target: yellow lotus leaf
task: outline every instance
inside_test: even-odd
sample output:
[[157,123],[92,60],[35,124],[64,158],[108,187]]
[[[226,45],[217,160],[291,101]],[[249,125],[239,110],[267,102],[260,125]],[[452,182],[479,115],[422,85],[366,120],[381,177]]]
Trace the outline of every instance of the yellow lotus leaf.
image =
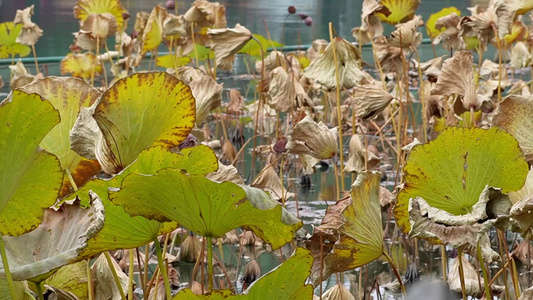
[[21,57],[27,56],[31,52],[31,48],[16,41],[17,40],[22,31],[23,24],[16,25],[12,22],[5,22],[0,24],[0,59],[13,57],[17,55]]
[[142,41],[143,39],[142,53],[157,50],[157,49],[163,40],[163,22],[168,15],[167,10],[162,5],[158,4],[152,11],[146,23],[143,34]]
[[376,15],[384,22],[392,24],[396,24],[404,22],[409,20],[413,17],[416,10],[420,4],[420,0],[382,0],[379,4],[387,8],[387,11],[391,13],[388,15],[382,12],[377,12]]
[[122,29],[125,24],[124,15],[127,14],[127,10],[121,5],[120,0],[79,0],[74,8],[74,16],[83,23],[91,13],[101,14],[102,13],[109,13],[115,16],[117,24],[119,29]]
[[61,62],[60,70],[62,75],[67,74],[72,74],[73,77],[78,77],[86,79],[92,78],[91,77],[94,72],[95,76],[96,76],[102,73],[102,66],[96,62],[96,56],[91,53],[77,54],[69,53]]
[[236,24],[235,28],[213,29],[209,29],[207,32],[213,44],[212,48],[215,53],[217,67],[226,70],[230,70],[233,68],[234,58],[235,54],[245,46],[252,38],[251,32],[243,26]]
[[451,6],[453,7],[447,7],[440,10],[439,12],[431,14],[429,18],[426,23],[426,27],[428,34],[431,38],[435,38],[440,34],[447,29],[442,26],[439,28],[436,26],[439,19],[450,15],[454,13],[455,13],[456,17],[461,15],[461,11],[457,9],[458,8]]
[[528,31],[526,26],[525,26],[523,22],[519,21],[514,21],[511,27],[511,28],[510,32],[503,37],[504,42],[507,47],[508,47],[517,41],[524,41],[528,35]]
[[165,68],[170,69],[184,66],[188,64],[191,60],[191,58],[186,56],[178,56],[170,54],[166,55],[157,56],[156,59],[156,65]]
[[380,200],[380,186],[381,176],[379,172],[366,171],[361,173],[352,185],[350,196],[340,200],[334,205],[329,206],[321,225],[315,228],[313,235],[307,245],[315,258],[312,269],[311,282],[316,286],[321,283],[319,279],[326,280],[332,273],[351,270],[371,262],[383,255],[383,236]]
[[33,14],[34,4],[22,10],[17,10],[14,22],[15,25],[22,24],[22,30],[16,40],[18,42],[25,45],[35,45],[40,37],[43,35],[43,30],[36,24],[31,21],[31,17]]

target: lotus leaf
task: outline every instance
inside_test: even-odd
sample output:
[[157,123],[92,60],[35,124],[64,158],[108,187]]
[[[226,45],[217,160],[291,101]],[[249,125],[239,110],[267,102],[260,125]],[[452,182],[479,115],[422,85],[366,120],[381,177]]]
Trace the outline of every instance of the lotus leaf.
[[[17,300],[34,300],[34,299],[29,293],[29,289],[27,283],[22,281],[17,281],[15,282],[14,283],[14,287],[15,295]],[[1,278],[0,281],[0,300],[12,300],[7,281],[5,278]]]
[[253,34],[252,36],[259,41],[259,45],[256,41],[249,40],[244,46],[244,47],[237,52],[240,53],[244,53],[248,54],[253,57],[261,57],[262,52],[261,51],[261,47],[265,53],[267,49],[271,47],[279,48],[284,46],[284,44],[282,44],[276,41],[269,40],[263,36],[258,34]]
[[167,10],[162,6],[158,4],[152,11],[147,21],[146,26],[144,29],[143,42],[142,52],[145,53],[151,51],[157,50],[157,49],[163,40],[163,21],[168,15]]
[[19,24],[23,25],[22,29],[21,34],[17,37],[16,42],[26,45],[35,45],[40,37],[43,33],[43,30],[36,24],[31,21],[31,17],[34,13],[34,4],[22,10],[17,10],[14,22],[15,25]]
[[[101,254],[96,260],[91,268],[92,272],[92,278],[94,278],[95,296],[95,300],[118,300],[122,299],[111,269],[105,257],[105,254]],[[128,277],[121,269],[118,263],[114,259],[110,259],[113,267],[117,274],[122,290],[127,291],[129,281]]]
[[533,1],[531,0],[510,0],[506,1],[506,3],[507,7],[508,6],[511,11],[516,11],[516,15],[521,15],[526,13],[533,9]]
[[398,223],[404,232],[410,232],[412,226],[409,224],[408,207],[411,198],[422,197],[430,206],[447,212],[453,215],[462,215],[470,213],[486,186],[500,188],[502,193],[520,189],[523,185],[528,171],[528,166],[516,140],[509,134],[497,128],[488,129],[451,127],[446,129],[433,141],[427,144],[415,147],[411,151],[404,169],[405,177],[405,185],[399,193],[394,211]]
[[82,22],[92,13],[100,14],[101,13],[110,13],[116,18],[119,29],[123,27],[125,21],[123,15],[127,14],[127,10],[121,5],[120,0],[79,0],[74,8],[74,16]]
[[21,44],[16,41],[22,30],[22,24],[15,25],[13,22],[5,22],[0,24],[0,59],[12,57],[18,55],[21,57],[27,56],[30,53],[31,49],[26,45]]
[[420,0],[383,0],[378,3],[387,9],[384,11],[390,14],[386,14],[380,11],[376,12],[376,16],[377,16],[384,22],[392,24],[396,24],[404,22],[409,20],[413,17],[416,10],[420,4]]
[[153,146],[162,146],[168,149],[178,146],[188,135],[193,126],[195,118],[195,102],[189,87],[172,75],[162,72],[151,72],[147,73],[137,73],[118,80],[107,90],[103,94],[91,108],[82,111],[71,133],[71,139],[72,149],[89,158],[93,158],[89,155],[92,151],[106,173],[116,174],[132,163],[143,150]]
[[226,27],[226,13],[225,6],[220,4],[219,2],[211,2],[204,0],[197,0],[192,3],[191,7],[184,15],[184,19],[188,22],[195,23],[197,27],[202,28],[211,27],[218,28],[222,28]]
[[208,30],[208,34],[213,44],[212,48],[215,53],[217,67],[226,70],[231,70],[233,67],[234,58],[235,54],[245,46],[247,42],[252,39],[252,34],[246,27],[236,24],[235,28],[211,29]]
[[503,101],[500,105],[498,114],[493,118],[493,124],[498,127],[503,129],[514,136],[518,141],[529,163],[533,161],[533,102],[530,97],[516,96],[511,96]]
[[61,122],[49,132],[40,144],[41,148],[57,156],[66,175],[63,180],[63,186],[60,194],[60,198],[73,192],[73,188],[68,177],[71,176],[77,186],[81,186],[87,182],[91,177],[100,171],[100,167],[97,161],[85,159],[70,149],[70,144],[68,139],[69,133],[76,120],[78,114],[81,108],[91,106],[100,95],[100,92],[84,81],[80,79],[72,78],[49,77],[24,86],[20,90],[28,94],[35,93],[40,95],[43,99],[47,100],[59,111]]
[[43,282],[43,284],[68,292],[73,294],[80,300],[88,299],[88,289],[87,266],[87,261],[80,261],[80,262],[64,266],[59,269],[52,275]]
[[308,250],[302,248],[298,248],[293,255],[278,267],[258,279],[241,295],[233,295],[230,290],[216,290],[204,295],[196,295],[189,288],[180,292],[172,300],[191,300],[210,299],[214,300],[231,299],[276,299],[283,300],[281,299],[306,300],[312,298],[313,293],[313,289],[311,285],[305,285],[306,278],[309,276],[312,262],[312,258]]
[[[3,237],[9,262],[9,268],[14,280],[25,280],[29,279],[35,282],[39,282],[47,278],[56,270],[65,265],[82,260],[79,254],[87,245],[87,241],[102,229],[104,222],[104,208],[102,202],[96,195],[92,193],[92,206],[86,209],[82,209],[78,200],[71,204],[63,204],[58,210],[46,209],[42,222],[37,229],[17,237]],[[0,275],[4,276],[3,266]]]
[[29,95],[20,91],[13,91],[11,102],[5,100],[0,105],[0,154],[0,183],[0,223],[1,233],[14,236],[20,235],[37,227],[41,221],[45,208],[51,206],[57,198],[63,177],[59,161],[54,155],[38,148],[39,144],[53,127],[59,123],[59,115],[50,103],[41,99],[38,95]]
[[215,55],[213,50],[199,44],[195,44],[194,47],[194,51],[192,51],[188,54],[186,56],[192,59],[198,59],[198,61],[204,61],[211,58],[214,58]]
[[229,182],[217,183],[198,175],[189,175],[178,169],[161,169],[156,174],[149,176],[138,174],[132,174],[124,179],[120,191],[110,192],[110,198],[115,204],[124,206],[126,212],[132,215],[140,215],[160,221],[176,221],[184,227],[200,235],[207,237],[220,237],[234,228],[242,227],[253,230],[259,237],[269,243],[276,249],[282,246],[293,238],[293,233],[301,227],[301,221],[289,224],[282,223],[282,207],[272,200],[259,202],[255,194],[248,193],[236,184]]
[[217,170],[218,162],[214,153],[206,146],[200,146],[183,149],[180,154],[170,152],[160,147],[154,147],[142,152],[134,163],[110,180],[93,179],[71,197],[78,196],[83,202],[87,201],[88,192],[92,191],[101,197],[106,211],[106,216],[104,228],[88,241],[88,246],[81,255],[85,257],[91,257],[103,251],[121,249],[128,249],[143,246],[154,240],[162,231],[167,232],[174,229],[178,226],[173,222],[169,223],[164,227],[159,222],[139,216],[132,217],[124,211],[123,207],[115,205],[108,199],[108,189],[120,187],[122,180],[128,175],[133,173],[152,174],[163,168],[177,168],[186,171],[190,174],[204,175]]
[[168,68],[175,68],[187,65],[191,60],[191,58],[187,56],[178,56],[169,54],[167,55],[156,56],[156,65],[161,67]]
[[[358,177],[351,187],[350,197],[339,200],[335,205],[329,206],[321,225],[316,227],[312,237],[307,246],[312,252],[315,258],[312,270],[311,281],[315,286],[319,284],[321,278],[325,281],[332,273],[350,270],[366,264],[380,257],[383,253],[383,234],[381,217],[380,194],[380,186],[381,176],[379,172],[363,171]],[[323,256],[323,267],[321,270],[321,256]]]
[[90,52],[82,54],[78,54],[68,53],[65,57],[61,62],[60,70],[62,75],[66,74],[71,73],[73,77],[77,77],[87,79],[91,78],[94,69],[95,75],[102,72],[102,66],[96,63],[96,56]]

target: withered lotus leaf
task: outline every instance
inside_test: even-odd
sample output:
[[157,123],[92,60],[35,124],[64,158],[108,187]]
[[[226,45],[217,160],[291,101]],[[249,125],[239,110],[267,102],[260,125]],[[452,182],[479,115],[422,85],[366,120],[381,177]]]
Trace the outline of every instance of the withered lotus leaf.
[[88,158],[92,158],[88,153],[93,152],[105,172],[112,174],[117,174],[135,160],[142,150],[155,146],[161,146],[168,149],[178,146],[188,135],[193,126],[195,118],[195,102],[190,89],[184,82],[165,72],[151,72],[147,73],[137,73],[118,80],[108,89],[101,96],[91,108],[82,110],[70,134],[71,144],[72,149]]
[[[325,280],[333,273],[347,271],[366,264],[380,257],[383,253],[383,236],[380,200],[380,184],[381,176],[379,172],[363,171],[352,185],[350,196],[340,200],[334,205],[329,206],[321,225],[315,228],[313,235],[307,245],[315,258],[312,269],[311,282],[316,286],[320,283],[320,279]],[[323,268],[321,269],[321,258],[323,254]]]
[[[91,270],[91,277],[94,281],[95,296],[95,300],[118,300],[122,299],[114,277],[113,271],[107,261],[104,254],[101,254],[92,265]],[[112,257],[111,262],[119,280],[122,291],[127,291],[128,289],[129,278],[121,269],[118,263]]]
[[376,155],[371,151],[366,148],[359,135],[352,135],[349,145],[349,157],[343,172],[355,172],[359,173],[365,170],[365,159],[367,159],[368,169],[369,170],[373,169],[382,159]]
[[[31,279],[36,282],[40,282],[48,277],[56,270],[62,266],[82,260],[79,254],[87,245],[87,241],[101,230],[104,224],[104,207],[101,201],[95,194],[91,194],[92,203],[91,207],[85,209],[80,206],[80,201],[75,201],[71,204],[65,203],[57,211],[50,208],[45,211],[42,222],[37,229],[17,237],[3,237],[9,262],[9,268],[14,280],[26,280]],[[3,266],[0,270],[0,275],[4,275]]]
[[113,14],[105,12],[98,14],[94,13],[90,13],[84,21],[82,26],[80,32],[90,34],[91,37],[99,39],[102,43],[107,38],[114,35],[117,31],[117,20]]
[[304,76],[312,79],[326,88],[330,90],[336,88],[335,63],[334,54],[337,58],[338,68],[338,72],[340,76],[339,88],[345,88],[349,89],[355,86],[360,82],[364,75],[359,66],[359,60],[360,54],[357,48],[346,40],[340,37],[335,37],[326,48],[323,53],[313,60],[310,64],[304,71]]
[[212,77],[207,75],[201,70],[190,67],[183,67],[178,69],[179,77],[187,84],[188,84],[196,101],[196,124],[199,126],[203,124],[211,111],[221,106],[222,96],[223,84],[218,84]]
[[511,222],[514,231],[520,232],[525,239],[533,239],[533,194],[523,198],[518,202],[513,205],[510,212]]
[[312,299],[313,291],[313,286],[305,284],[306,280],[310,273],[310,270],[313,260],[308,250],[301,248],[297,248],[294,254],[281,265],[258,279],[247,289],[240,295],[233,294],[231,290],[216,290],[203,295],[195,295],[191,289],[184,289],[174,296],[172,300],[193,300],[210,299],[215,300],[234,299],[249,300],[272,299],[281,299],[304,300]]
[[390,93],[385,90],[382,83],[378,81],[374,81],[370,83],[362,85],[357,85],[353,90],[353,96],[349,98],[349,104],[352,105],[357,116],[365,120],[373,117],[384,110],[394,98]]
[[100,167],[97,161],[86,159],[70,149],[70,142],[66,138],[75,122],[78,114],[82,107],[89,107],[94,103],[101,93],[83,80],[75,78],[47,77],[24,86],[20,90],[29,94],[35,93],[40,95],[44,99],[50,102],[59,113],[61,122],[49,132],[40,144],[40,147],[58,157],[65,175],[63,181],[63,185],[59,198],[66,196],[74,191],[69,178],[70,175],[78,187],[84,184],[94,175],[100,171]]
[[322,122],[316,123],[310,116],[306,116],[302,120],[295,125],[286,145],[287,150],[291,153],[302,155],[302,154],[311,156],[318,159],[328,159],[333,157],[336,155],[338,146],[337,143],[337,127],[330,129]]
[[252,34],[246,27],[236,24],[235,28],[209,29],[207,32],[212,42],[212,48],[215,53],[216,62],[218,67],[225,70],[230,70],[233,68],[234,58],[235,54],[245,46],[252,38]]
[[43,218],[44,209],[54,204],[56,200],[60,189],[63,176],[58,158],[54,155],[40,149],[39,145],[49,132],[60,120],[59,114],[48,101],[43,100],[39,95],[26,93],[15,90],[10,98],[0,103],[0,148],[0,188],[0,222],[1,234],[14,236],[18,236],[37,227]]
[[417,15],[411,20],[407,22],[396,25],[396,29],[391,34],[389,40],[389,44],[395,47],[406,48],[413,47],[417,47],[421,44],[422,40],[422,34],[418,31],[418,27],[423,25],[422,17]]
[[22,24],[22,30],[16,40],[18,42],[25,45],[35,45],[40,37],[43,35],[43,30],[36,24],[31,21],[31,16],[33,15],[34,5],[32,5],[22,10],[17,10],[14,22],[15,25]]
[[498,127],[503,129],[515,137],[518,141],[520,146],[529,162],[533,162],[533,101],[530,97],[518,96],[511,96],[506,99],[500,104],[498,113],[495,116],[493,120],[493,124]]
[[67,74],[72,74],[73,77],[77,77],[85,79],[91,78],[93,72],[96,76],[103,72],[102,65],[96,62],[97,58],[93,53],[88,52],[83,54],[76,54],[70,53],[66,55],[61,62],[60,69],[62,75]]
[[191,7],[184,15],[185,20],[191,23],[194,23],[196,28],[210,27],[217,28],[222,28],[226,27],[226,11],[225,6],[217,2],[211,2],[204,0],[196,0],[192,3]]

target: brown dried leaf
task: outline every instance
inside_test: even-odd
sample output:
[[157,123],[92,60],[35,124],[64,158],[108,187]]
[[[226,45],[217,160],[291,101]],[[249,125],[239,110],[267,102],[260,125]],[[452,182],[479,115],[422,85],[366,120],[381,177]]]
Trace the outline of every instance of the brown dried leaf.
[[[92,277],[94,284],[95,300],[121,300],[121,295],[115,282],[113,274],[103,252],[96,260],[91,267]],[[113,259],[111,259],[112,264],[117,274],[123,291],[128,291],[128,284],[129,280],[127,275],[121,270],[119,264]]]
[[35,45],[40,37],[43,35],[43,30],[36,24],[31,21],[31,17],[34,13],[34,4],[22,10],[17,10],[14,22],[15,25],[22,24],[22,30],[19,35],[16,39],[16,42],[26,45]]
[[378,81],[375,81],[371,83],[354,87],[353,92],[353,96],[348,100],[350,105],[352,106],[356,114],[356,116],[365,120],[369,119],[375,116],[386,108],[394,98],[392,95],[385,90],[382,83]]
[[392,32],[390,37],[388,41],[391,46],[403,48],[408,48],[412,46],[417,47],[421,44],[422,40],[422,34],[418,31],[418,27],[423,25],[422,17],[417,15],[411,20],[407,22],[396,25],[396,29]]
[[235,28],[212,29],[208,29],[208,34],[212,41],[212,48],[215,53],[217,67],[226,70],[231,70],[233,67],[234,57],[237,52],[245,46],[248,41],[252,39],[252,34],[246,27],[236,24]]
[[[461,255],[460,259],[462,260],[465,291],[466,295],[474,297],[478,297],[482,291],[480,287],[484,286],[483,285],[483,278],[480,279],[478,272],[470,262],[462,255]],[[449,272],[448,277],[448,282],[449,288],[453,291],[460,293],[462,292],[462,286],[460,274],[460,269],[459,258],[457,258],[452,265]],[[481,279],[481,282],[477,281]]]
[[117,32],[118,26],[115,16],[110,13],[92,13],[87,16],[81,27],[80,33],[89,34],[93,38],[98,38],[101,43],[109,37],[113,35]]
[[533,194],[525,197],[518,202],[513,205],[510,212],[511,222],[514,231],[520,232],[524,238],[529,239],[533,239]]
[[244,101],[244,97],[243,97],[238,89],[230,89],[229,94],[229,99],[230,99],[228,107],[226,111],[228,114],[241,115],[244,113],[243,109],[245,104]]
[[362,139],[359,135],[352,135],[349,145],[349,157],[343,172],[354,172],[359,173],[365,170],[365,156],[368,161],[368,170],[370,170],[377,166],[381,160],[381,158],[372,152],[365,148]]
[[203,0],[196,0],[191,6],[191,7],[184,15],[185,20],[191,23],[195,23],[197,28],[208,27],[218,28],[222,28],[226,27],[226,23],[225,6],[220,4],[219,2],[211,2]]
[[337,127],[330,129],[321,122],[317,124],[311,117],[307,116],[296,124],[288,140],[286,147],[290,153],[299,154],[306,154],[318,159],[328,159],[334,157],[337,152]]
[[196,123],[199,127],[202,125],[211,111],[221,106],[222,99],[222,94],[223,84],[219,84],[210,76],[209,76],[200,70],[189,67],[182,67],[177,70],[181,79],[185,81],[190,87],[196,102]]
[[250,186],[261,189],[267,192],[271,195],[274,200],[279,201],[283,201],[289,198],[294,197],[294,193],[288,191],[286,187],[282,183],[277,173],[272,166],[266,166],[255,179]]

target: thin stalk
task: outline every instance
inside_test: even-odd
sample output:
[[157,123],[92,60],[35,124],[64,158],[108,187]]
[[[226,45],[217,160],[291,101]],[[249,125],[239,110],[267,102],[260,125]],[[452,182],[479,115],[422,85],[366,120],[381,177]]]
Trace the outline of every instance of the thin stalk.
[[[335,69],[336,89],[337,110],[339,139],[340,163],[340,167],[343,168],[344,164],[343,144],[342,125],[342,119],[340,93],[340,77],[339,72],[338,59],[334,39],[334,31],[332,23],[330,21],[329,25],[330,45],[332,46]],[[345,188],[343,172],[339,174],[341,185],[341,189],[344,190]]]
[[146,290],[146,293],[143,294],[149,294],[149,290],[151,287],[152,286],[148,285],[148,263],[150,255],[150,247],[148,243],[146,246],[145,244],[145,250],[144,267],[144,271],[143,276],[145,285],[147,286],[143,287],[143,291]]
[[112,259],[108,251],[105,251],[104,254],[105,257],[109,267],[111,271],[118,290],[119,290],[120,295],[122,300],[126,300],[126,297],[121,285],[120,280],[116,271],[113,264]]
[[97,41],[96,46],[95,63],[93,67],[93,69],[91,75],[91,85],[95,86],[94,85],[94,78],[98,61],[99,48],[100,44],[99,38],[98,36],[96,37]]
[[463,300],[467,300],[465,283],[464,272],[463,264],[462,259],[462,250],[460,247],[458,250],[458,255],[457,259],[459,259],[459,272],[461,287],[462,292]]
[[264,51],[260,42],[256,38],[252,36],[252,40],[256,41],[256,42],[259,46],[261,53],[261,63],[262,61],[261,74],[259,88],[259,102],[256,109],[256,118],[256,122],[254,128],[254,133],[252,153],[251,172],[252,176],[255,171],[255,159],[257,140],[256,138],[257,134],[257,129],[259,121],[259,112],[261,108],[263,96],[262,89],[264,84],[265,68],[264,56]]
[[441,251],[441,262],[442,274],[443,282],[447,282],[447,257],[446,252],[445,245],[441,245],[440,247]]
[[383,251],[383,255],[386,257],[389,262],[390,266],[391,266],[396,277],[399,283],[403,294],[405,295],[406,293],[405,287],[402,280],[400,275],[392,259],[386,252],[387,251]]
[[[43,292],[41,284],[41,282],[37,282],[36,284],[35,282],[37,293],[38,299],[40,300],[44,300]],[[11,299],[15,299],[17,298],[13,298]]]
[[7,256],[3,239],[3,235],[0,233],[0,252],[3,264],[5,275],[7,281],[10,294],[12,299],[16,299],[16,295],[13,281],[12,276],[10,272],[8,260]]
[[94,292],[92,278],[92,274],[90,266],[90,259],[87,259],[87,266],[86,270],[87,274],[88,294],[88,298],[89,300],[93,300],[94,298]]
[[136,253],[138,265],[139,277],[139,281],[140,281],[143,292],[143,295],[146,294],[146,282],[144,281],[145,279],[143,275],[143,270],[140,257],[140,253],[139,248],[136,248]]
[[500,103],[502,98],[501,91],[502,70],[502,49],[501,49],[504,45],[502,44],[498,34],[498,32],[494,24],[492,26],[495,35],[497,46],[498,44],[498,51],[499,65],[498,84],[498,103]]
[[[423,143],[427,142],[428,141],[427,134],[427,126],[426,119],[427,121],[426,110],[426,100],[425,98],[423,102],[421,99],[422,111],[422,123],[424,140]],[[418,64],[418,70],[419,76],[420,88],[422,88],[424,83],[423,78],[423,74],[421,68],[420,59],[420,55],[416,47],[411,47],[415,50],[414,51],[417,56]],[[433,47],[435,46],[432,43]]]
[[33,43],[31,46],[34,58],[35,66],[36,70],[36,74],[40,73],[39,72],[39,67],[36,53],[35,46]]
[[283,166],[284,162],[283,155],[281,160],[280,167],[280,176],[281,190],[281,194],[282,206],[285,207],[285,198],[284,187],[283,170]]
[[241,148],[237,153],[234,160],[232,161],[231,165],[234,165],[237,160],[239,157],[239,156],[244,150],[247,144],[251,141],[256,137],[261,136],[259,135],[254,135],[245,142]]
[[161,246],[157,238],[156,239],[155,237],[154,242],[156,248],[156,252],[158,260],[159,267],[161,272],[160,272],[163,277],[165,287],[166,291],[167,300],[170,300],[172,297],[169,280],[168,277],[168,273],[166,268],[166,264],[164,263]]
[[208,285],[208,291],[214,290],[213,289],[213,266],[212,262],[213,258],[213,254],[212,252],[213,250],[212,241],[211,237],[206,237],[207,241],[207,265]]
[[128,286],[128,299],[133,299],[133,285],[134,279],[133,281],[134,265],[134,253],[133,249],[129,249],[129,272],[128,277],[129,275],[128,281],[129,279]]
[[478,243],[477,248],[477,257],[482,269],[483,276],[484,282],[485,298],[488,299],[492,299],[489,283],[488,273],[485,267],[481,253],[481,249]]
[[75,191],[79,190],[78,189],[78,187],[74,180],[70,171],[67,167],[64,171],[67,176],[68,179],[74,190]]

